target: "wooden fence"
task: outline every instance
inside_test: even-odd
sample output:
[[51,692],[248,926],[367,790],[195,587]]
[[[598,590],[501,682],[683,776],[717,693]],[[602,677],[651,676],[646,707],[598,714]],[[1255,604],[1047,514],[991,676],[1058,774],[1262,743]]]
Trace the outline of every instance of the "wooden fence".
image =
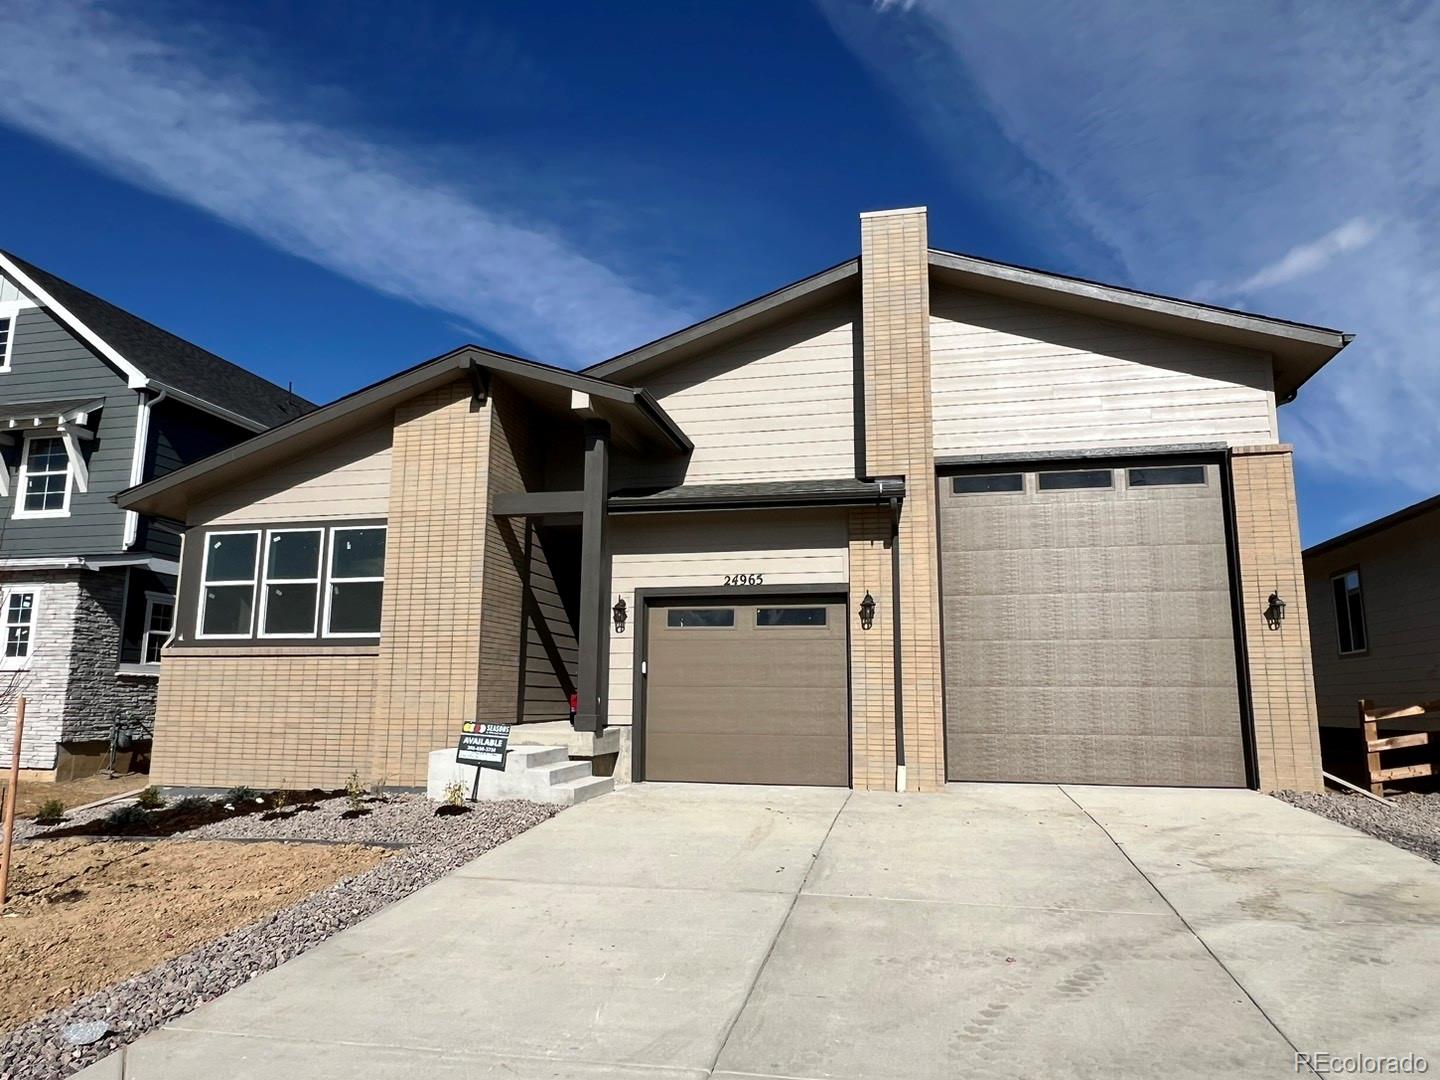
[[[1440,700],[1409,706],[1384,709],[1377,708],[1368,698],[1358,701],[1360,725],[1365,744],[1367,768],[1371,790],[1375,795],[1382,795],[1386,781],[1409,779],[1437,775],[1434,762],[1428,762],[1387,768],[1382,765],[1381,756],[1384,752],[1407,747],[1430,746],[1440,733],[1425,731],[1396,736],[1379,736],[1378,723],[1440,713]],[[1440,745],[1440,740],[1435,740],[1434,745]]]

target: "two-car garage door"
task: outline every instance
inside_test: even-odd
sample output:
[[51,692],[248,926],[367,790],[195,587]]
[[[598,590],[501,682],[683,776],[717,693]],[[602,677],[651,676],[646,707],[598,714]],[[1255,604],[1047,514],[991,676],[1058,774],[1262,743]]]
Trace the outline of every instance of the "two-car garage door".
[[1033,469],[940,477],[939,495],[947,773],[950,780],[1228,786],[1246,783],[1224,517],[1218,465],[1187,463],[1129,468]]

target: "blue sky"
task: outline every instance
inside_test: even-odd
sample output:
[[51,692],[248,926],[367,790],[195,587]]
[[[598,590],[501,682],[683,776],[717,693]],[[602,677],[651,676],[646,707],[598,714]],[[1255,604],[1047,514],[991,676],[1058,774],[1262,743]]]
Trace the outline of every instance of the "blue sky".
[[933,245],[1356,331],[1360,339],[1281,412],[1283,436],[1298,443],[1304,539],[1310,543],[1437,491],[1440,318],[1440,10],[1433,4],[1137,4],[1132,0],[1043,0],[1001,5],[930,0],[510,5],[339,3],[86,3],[4,0],[8,59],[0,70],[0,139],[7,164],[0,243],[203,345],[322,401],[469,340],[555,362],[581,364],[621,350],[855,254],[859,210],[928,204]]

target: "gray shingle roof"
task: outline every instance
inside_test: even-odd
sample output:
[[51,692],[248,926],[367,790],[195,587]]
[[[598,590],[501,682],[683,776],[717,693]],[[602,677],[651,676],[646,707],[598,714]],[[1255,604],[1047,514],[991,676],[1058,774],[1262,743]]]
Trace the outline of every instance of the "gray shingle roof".
[[313,410],[317,406],[279,386],[153,324],[9,252],[3,253],[100,339],[153,380],[261,424],[273,426]]

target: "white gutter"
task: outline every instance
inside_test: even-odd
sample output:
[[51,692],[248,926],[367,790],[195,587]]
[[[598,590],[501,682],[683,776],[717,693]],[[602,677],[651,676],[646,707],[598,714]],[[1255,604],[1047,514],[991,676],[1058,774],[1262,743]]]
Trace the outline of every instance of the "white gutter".
[[146,556],[33,556],[0,558],[0,571],[51,570],[81,569],[95,571],[111,568],[131,566],[144,568],[156,573],[171,576],[178,576],[179,565],[177,560]]
[[[134,487],[143,481],[148,447],[148,436],[152,407],[165,399],[169,391],[162,389],[153,401],[143,388],[137,391],[138,403],[134,445],[132,449],[132,460],[128,487]],[[122,548],[128,550],[133,546],[138,537],[139,513],[127,509],[125,513]]]
[[151,388],[160,391],[162,397],[167,396],[178,402],[188,405],[255,433],[263,432],[269,430],[271,426],[234,412],[168,385],[151,379],[148,384]]

